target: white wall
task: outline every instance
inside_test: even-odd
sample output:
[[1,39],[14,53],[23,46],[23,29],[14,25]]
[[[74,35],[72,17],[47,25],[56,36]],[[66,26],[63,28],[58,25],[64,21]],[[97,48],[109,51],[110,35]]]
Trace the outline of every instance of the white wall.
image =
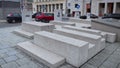
[[[70,1],[71,6],[69,8],[71,9],[71,13],[74,11],[81,11],[81,14],[83,14],[83,10],[82,12],[83,6],[83,0],[79,0],[75,1],[76,0],[71,0],[71,3]],[[75,4],[79,4],[80,5],[80,9],[75,8]]]

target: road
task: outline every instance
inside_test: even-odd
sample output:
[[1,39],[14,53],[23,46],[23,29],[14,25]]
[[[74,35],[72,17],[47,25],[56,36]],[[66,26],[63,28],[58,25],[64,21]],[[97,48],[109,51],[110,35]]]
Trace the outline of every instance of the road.
[[17,26],[21,25],[21,23],[10,23],[4,22],[0,22],[0,28],[10,27]]

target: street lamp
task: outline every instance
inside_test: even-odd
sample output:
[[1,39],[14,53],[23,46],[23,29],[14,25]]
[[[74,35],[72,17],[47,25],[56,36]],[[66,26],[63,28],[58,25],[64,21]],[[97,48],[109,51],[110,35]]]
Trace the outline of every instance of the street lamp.
[[66,6],[65,10],[66,8],[65,13],[66,17],[68,13],[67,11],[68,7],[67,9],[67,2],[69,1],[66,0]]

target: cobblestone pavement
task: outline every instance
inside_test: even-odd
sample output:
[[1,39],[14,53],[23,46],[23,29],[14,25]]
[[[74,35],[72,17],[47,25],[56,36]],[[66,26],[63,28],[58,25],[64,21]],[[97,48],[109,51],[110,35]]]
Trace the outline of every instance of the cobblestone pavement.
[[[16,27],[10,27],[4,28],[0,28],[0,68],[48,68],[48,67],[27,55],[20,50],[16,48],[16,45],[17,43],[29,40],[30,39],[27,39],[23,37],[21,37],[12,33],[13,30],[16,29],[21,28],[18,26]],[[83,65],[79,68],[120,68],[120,43],[116,43],[112,44],[108,43],[106,45],[107,47],[102,51],[98,54]],[[66,63],[61,66],[58,68],[76,68]]]

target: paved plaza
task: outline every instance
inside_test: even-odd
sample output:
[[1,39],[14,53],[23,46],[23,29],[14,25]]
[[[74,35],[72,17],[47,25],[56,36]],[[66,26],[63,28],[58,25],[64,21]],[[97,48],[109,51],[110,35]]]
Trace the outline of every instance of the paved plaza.
[[[18,27],[18,23],[17,26],[6,27],[4,28],[0,28],[0,68],[50,68],[48,67],[42,63],[40,62],[39,62],[26,54],[22,51],[16,48],[17,45],[16,44],[20,42],[25,42],[23,41],[31,40],[26,38],[25,38],[12,33],[13,30],[21,28],[20,27],[19,25]],[[91,59],[85,63],[85,64],[80,67],[81,68],[120,68],[120,42],[116,42],[118,43],[112,43],[114,44],[108,43],[106,43],[106,48]],[[66,63],[61,66],[58,68],[76,68],[67,63]],[[50,58],[53,59],[55,58]]]

